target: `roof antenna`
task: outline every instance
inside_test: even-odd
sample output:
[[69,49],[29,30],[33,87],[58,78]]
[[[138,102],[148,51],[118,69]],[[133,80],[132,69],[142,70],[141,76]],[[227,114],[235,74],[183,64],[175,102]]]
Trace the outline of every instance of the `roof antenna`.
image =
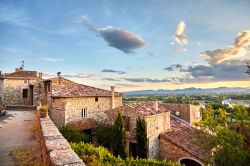
[[24,60],[22,60],[21,63],[21,67],[19,68],[24,69]]

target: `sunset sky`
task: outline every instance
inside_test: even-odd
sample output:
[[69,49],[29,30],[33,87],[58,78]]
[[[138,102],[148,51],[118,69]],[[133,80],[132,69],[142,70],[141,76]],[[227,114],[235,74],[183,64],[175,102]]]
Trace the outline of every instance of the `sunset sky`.
[[119,91],[126,91],[150,89],[171,89],[192,87],[203,88],[208,88],[225,86],[242,87],[250,86],[250,79],[246,73],[246,63],[250,61],[250,0],[244,0],[112,0],[43,0],[39,1],[27,0],[0,0],[0,72],[13,72],[16,67],[20,66],[20,61],[25,60],[25,70],[36,70],[44,73],[44,77],[55,77],[59,70],[64,77],[80,83],[107,89],[114,84]]

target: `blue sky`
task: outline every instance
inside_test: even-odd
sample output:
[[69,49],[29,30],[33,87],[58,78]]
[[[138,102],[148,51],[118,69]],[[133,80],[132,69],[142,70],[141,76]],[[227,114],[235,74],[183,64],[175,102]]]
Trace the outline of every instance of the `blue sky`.
[[56,72],[61,71],[63,76],[78,82],[104,88],[114,85],[121,91],[144,89],[170,89],[190,87],[246,86],[250,85],[249,77],[244,73],[246,69],[245,64],[250,58],[249,48],[250,42],[250,1],[246,0],[172,0],[123,0],[97,1],[45,0],[41,1],[23,0],[0,0],[0,70],[4,72],[10,72],[20,65],[20,61],[25,60],[25,70],[35,70],[43,72],[46,77],[54,77]]

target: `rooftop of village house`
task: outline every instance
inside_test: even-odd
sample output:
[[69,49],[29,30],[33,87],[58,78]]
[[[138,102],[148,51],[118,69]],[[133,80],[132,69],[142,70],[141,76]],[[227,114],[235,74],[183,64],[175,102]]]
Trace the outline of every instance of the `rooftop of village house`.
[[5,73],[0,77],[5,78],[11,78],[15,77],[20,78],[38,78],[40,77],[41,79],[41,73],[39,73],[36,71],[32,71],[24,70],[21,66],[20,68],[16,68],[15,71],[16,72],[9,73]]
[[161,134],[162,137],[168,140],[174,144],[178,146],[184,150],[190,153],[203,160],[207,159],[208,155],[209,155],[209,151],[207,151],[197,142],[199,139],[199,135],[201,131],[193,127],[188,123],[183,120],[182,120],[177,117],[171,115],[170,122],[171,126],[171,130],[164,132],[166,133]]
[[[71,85],[62,89],[60,89],[56,91],[52,94],[52,97],[80,97],[97,96],[110,96],[112,95],[110,90],[106,90],[81,84],[71,81],[72,83]],[[124,94],[116,92],[115,91],[115,96],[121,96]],[[48,79],[48,80],[52,80],[56,78],[50,78],[52,79]],[[66,78],[60,77],[64,79]]]
[[146,116],[153,115],[161,113],[168,112],[168,110],[163,106],[157,104],[159,103],[155,101],[153,102],[148,102],[138,103],[126,104],[122,106],[116,108],[113,110],[127,110],[136,111],[143,116]]

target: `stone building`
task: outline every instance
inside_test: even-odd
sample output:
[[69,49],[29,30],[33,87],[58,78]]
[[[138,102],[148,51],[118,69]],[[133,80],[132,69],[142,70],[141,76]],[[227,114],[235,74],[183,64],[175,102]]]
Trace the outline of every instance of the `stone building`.
[[129,156],[133,156],[136,157],[136,120],[139,116],[140,117],[144,118],[147,124],[148,147],[149,150],[148,155],[149,158],[158,158],[159,154],[159,138],[160,133],[164,132],[170,129],[170,122],[169,120],[170,116],[170,112],[165,109],[164,107],[160,106],[159,107],[157,102],[146,102],[148,103],[132,104],[124,105],[120,107],[116,108],[112,110],[107,113],[108,115],[109,120],[108,121],[113,124],[117,116],[117,113],[120,111],[123,117],[125,122],[126,132],[126,149]]
[[[125,122],[126,134],[126,150],[129,156],[133,156],[136,157],[136,119],[140,117],[144,118],[147,124],[148,148],[148,157],[155,159],[166,159],[176,161],[187,165],[198,166],[204,165],[209,153],[195,143],[199,138],[197,131],[191,124],[175,116],[170,114],[172,112],[160,103],[158,107],[158,102],[149,102],[145,103],[137,103],[124,105],[107,112],[108,116],[109,122],[113,124],[116,118],[118,112],[120,111],[122,115]],[[189,111],[186,109],[187,113]]]
[[115,92],[114,87],[111,87],[111,90],[105,90],[85,85],[79,84],[61,77],[58,77],[49,79],[33,84],[34,96],[34,103],[45,105],[49,105],[49,115],[58,128],[70,122],[80,122],[82,129],[87,129],[91,128],[91,125],[85,125],[88,124],[93,124],[93,120],[94,121],[98,122],[107,120],[105,112],[109,110],[122,105],[122,94]]
[[179,118],[184,120],[192,125],[195,123],[200,121],[201,119],[201,110],[200,106],[189,104],[185,104],[167,103],[162,103],[161,105],[166,108],[166,109],[171,111],[171,115],[173,115]]
[[206,165],[206,159],[207,161],[209,155],[209,151],[204,150],[204,149],[199,143],[198,145],[199,139],[199,135],[200,131],[197,129],[193,127],[188,123],[172,115],[171,114],[170,122],[171,126],[171,130],[165,132],[161,134],[160,135],[160,158],[174,161],[178,162],[187,166],[199,166]]
[[42,74],[35,71],[30,71],[24,70],[21,68],[16,68],[14,73],[6,73],[0,76],[0,98],[2,102],[5,106],[14,106],[33,105],[32,101],[32,95],[33,97],[32,91],[29,90],[29,85],[38,81],[42,80]]

